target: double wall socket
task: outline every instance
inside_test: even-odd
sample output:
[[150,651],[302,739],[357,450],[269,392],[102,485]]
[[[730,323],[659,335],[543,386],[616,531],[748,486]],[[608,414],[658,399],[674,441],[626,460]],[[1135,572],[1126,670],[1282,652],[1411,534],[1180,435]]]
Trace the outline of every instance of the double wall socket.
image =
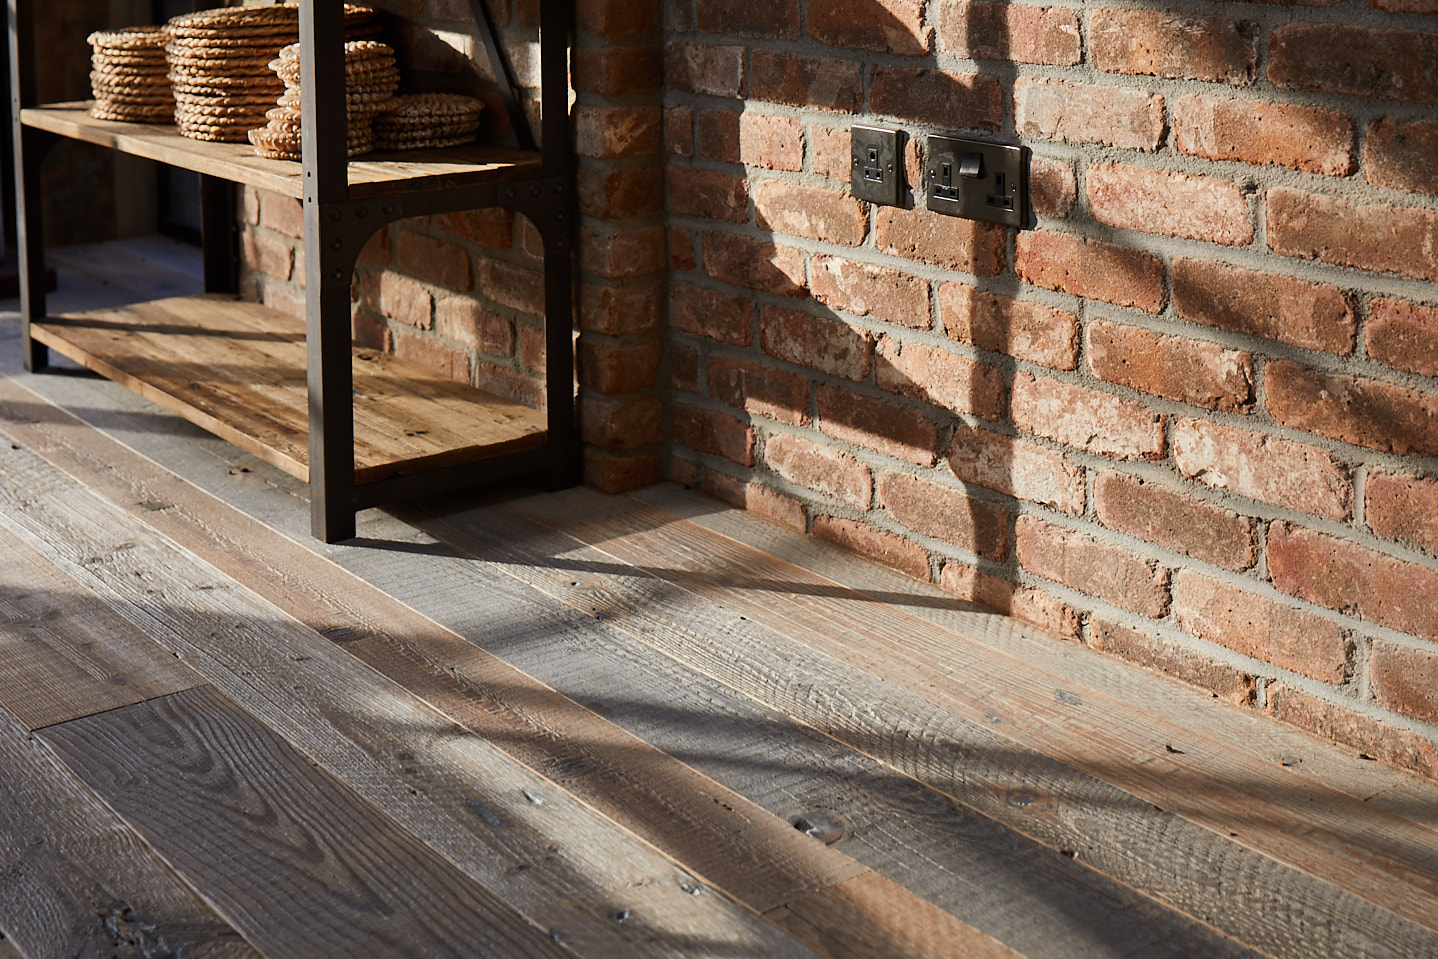
[[902,202],[903,190],[903,172],[900,154],[900,130],[858,124],[851,126],[851,193],[856,198],[883,205],[899,206]]
[[955,137],[932,135],[927,138],[925,170],[929,210],[943,214],[1024,227],[1028,214],[1027,149],[1023,147]]

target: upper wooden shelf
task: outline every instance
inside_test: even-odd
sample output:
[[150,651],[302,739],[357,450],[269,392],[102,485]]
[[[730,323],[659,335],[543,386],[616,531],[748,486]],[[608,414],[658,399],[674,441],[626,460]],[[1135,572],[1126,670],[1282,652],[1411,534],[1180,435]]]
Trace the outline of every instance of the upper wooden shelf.
[[[22,110],[23,125],[138,156],[296,198],[302,198],[302,168],[299,162],[267,159],[255,155],[249,143],[224,143],[201,141],[181,136],[173,125],[133,123],[96,119],[88,115],[89,102],[70,102]],[[541,173],[540,153],[482,144],[439,150],[423,150],[367,154],[348,163],[348,180],[351,199],[429,191],[538,177]]]

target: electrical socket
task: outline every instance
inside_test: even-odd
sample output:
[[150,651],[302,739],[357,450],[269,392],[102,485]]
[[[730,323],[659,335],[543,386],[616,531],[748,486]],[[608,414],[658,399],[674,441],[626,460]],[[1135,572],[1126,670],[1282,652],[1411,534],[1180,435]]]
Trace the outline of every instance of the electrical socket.
[[925,164],[928,209],[942,214],[1023,227],[1028,217],[1028,151],[1025,147],[947,136],[932,135],[927,138]]
[[856,124],[851,127],[851,193],[855,198],[881,205],[899,206],[902,202],[903,190],[903,171],[900,156],[901,130]]

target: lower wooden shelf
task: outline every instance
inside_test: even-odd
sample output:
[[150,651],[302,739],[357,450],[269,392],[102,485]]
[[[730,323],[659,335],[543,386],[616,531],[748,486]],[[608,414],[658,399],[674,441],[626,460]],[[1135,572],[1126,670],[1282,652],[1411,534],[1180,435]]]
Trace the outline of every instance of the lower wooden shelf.
[[[63,355],[115,381],[302,480],[308,482],[308,401],[304,324],[300,320],[227,295],[202,295],[164,299],[107,309],[52,316],[31,325],[32,337]],[[360,484],[545,446],[548,420],[542,412],[445,379],[424,368],[373,350],[353,350],[356,483]]]

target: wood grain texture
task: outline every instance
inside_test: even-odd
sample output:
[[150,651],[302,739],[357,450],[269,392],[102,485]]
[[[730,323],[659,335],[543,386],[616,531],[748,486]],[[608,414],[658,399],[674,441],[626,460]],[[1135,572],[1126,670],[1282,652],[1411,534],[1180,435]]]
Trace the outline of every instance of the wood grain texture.
[[8,532],[0,528],[0,704],[29,730],[201,685],[203,680],[91,595],[74,580],[62,574]]
[[212,902],[259,949],[273,955],[471,956],[489,954],[519,957],[568,956],[573,953],[448,862],[385,819],[337,780],[318,769],[270,730],[208,686],[47,728],[37,734],[78,776]]
[[[129,123],[94,119],[87,114],[89,102],[73,102],[26,109],[21,113],[24,125],[123,152],[295,198],[304,196],[300,163],[257,157],[249,144],[200,141],[182,137],[173,125]],[[480,144],[452,149],[373,154],[347,163],[351,198],[382,197],[408,191],[426,191],[539,177],[541,165],[540,154]]]
[[87,959],[133,959],[178,954],[226,959],[258,959],[258,954],[183,882],[134,832],[106,808],[9,714],[0,709],[0,928],[7,938],[0,941],[0,956],[23,954],[31,959],[71,956]]

